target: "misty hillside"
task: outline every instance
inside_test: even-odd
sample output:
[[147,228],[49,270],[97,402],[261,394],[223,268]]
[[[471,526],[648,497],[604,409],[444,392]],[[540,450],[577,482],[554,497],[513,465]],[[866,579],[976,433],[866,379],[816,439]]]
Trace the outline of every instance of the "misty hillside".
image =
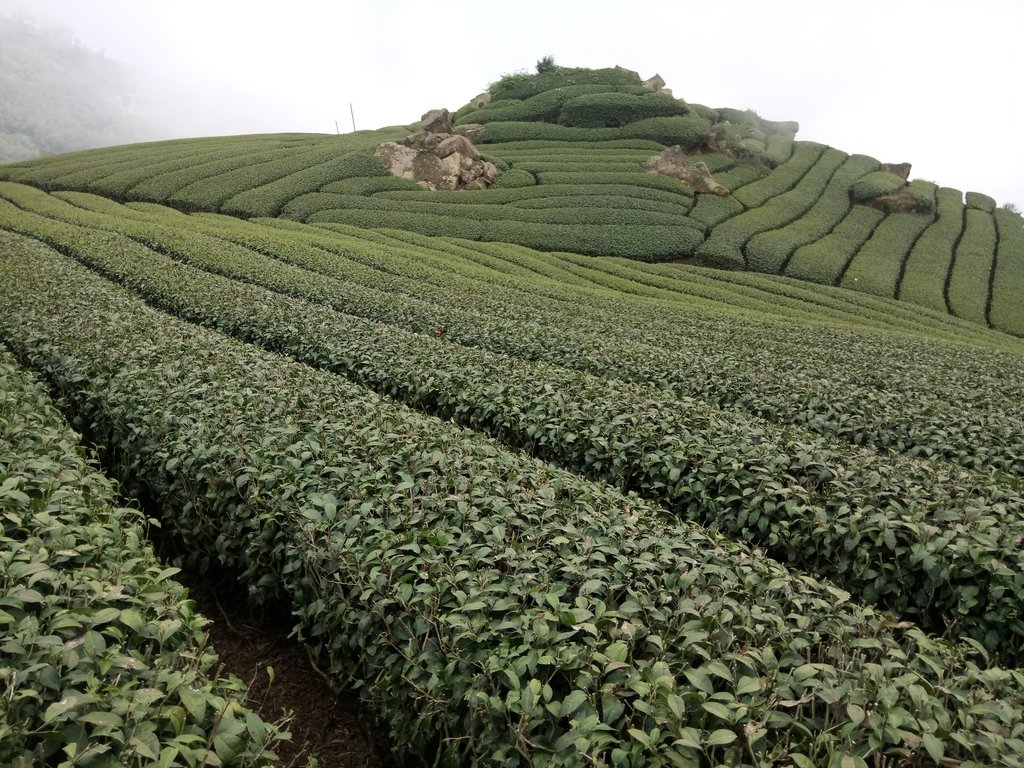
[[144,117],[130,69],[80,45],[68,28],[42,26],[24,19],[0,16],[0,163],[75,150],[138,141],[143,135]]
[[[49,189],[92,192],[120,201],[160,202],[184,211],[214,211],[242,217],[280,217],[308,223],[396,229],[429,236],[506,243],[585,256],[616,256],[646,262],[685,262],[728,270],[761,272],[901,300],[1016,335],[1024,335],[1024,220],[1013,209],[999,208],[992,197],[912,178],[910,163],[894,163],[797,138],[799,123],[766,120],[750,110],[697,105],[676,97],[657,76],[645,81],[635,72],[619,67],[595,70],[551,66],[539,73],[506,75],[447,117],[438,134],[420,124],[334,136],[308,133],[179,140],[56,157],[0,168],[0,177]],[[394,174],[379,157],[386,146],[390,157],[449,138],[446,146],[462,141],[465,155],[449,155],[446,161],[419,151],[420,166],[439,170],[452,156],[461,157],[464,167],[448,179],[417,177],[411,169]]]

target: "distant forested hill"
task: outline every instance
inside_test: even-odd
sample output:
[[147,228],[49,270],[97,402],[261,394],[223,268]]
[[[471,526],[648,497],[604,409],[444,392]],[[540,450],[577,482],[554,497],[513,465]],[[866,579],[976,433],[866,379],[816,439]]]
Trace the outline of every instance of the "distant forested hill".
[[0,16],[0,162],[22,160],[41,155],[136,141],[144,137],[145,118],[132,72],[129,68],[79,44],[69,29],[43,26],[18,18]]

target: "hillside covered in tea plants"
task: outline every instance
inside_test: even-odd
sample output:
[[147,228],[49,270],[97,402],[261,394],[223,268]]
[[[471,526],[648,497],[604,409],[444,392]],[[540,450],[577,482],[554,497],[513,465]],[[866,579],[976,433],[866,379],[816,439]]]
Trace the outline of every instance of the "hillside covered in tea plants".
[[[766,121],[751,111],[689,104],[671,94],[656,77],[646,81],[626,69],[586,70],[555,67],[537,75],[507,75],[453,114],[455,126],[483,126],[474,138],[483,157],[501,169],[497,185],[487,190],[433,191],[389,174],[373,152],[381,142],[402,140],[419,125],[333,136],[308,134],[255,136],[161,142],[65,155],[0,168],[0,177],[53,190],[87,191],[117,200],[158,202],[186,211],[219,212],[248,218],[272,216],[312,223],[338,223],[521,245],[535,249],[659,262],[687,260],[702,266],[776,274],[905,301],[1018,335],[1024,332],[1018,298],[1024,286],[1024,219],[983,193],[961,191],[910,177],[910,163],[891,163],[796,138],[798,123]],[[670,176],[643,171],[646,162],[669,146],[680,146],[693,166],[701,162],[726,195],[703,192]]]
[[[272,765],[280,731],[248,709],[237,680],[219,677],[193,608],[143,538],[148,515],[189,554],[188,568],[232,573],[255,604],[287,605],[299,636],[332,681],[358,690],[405,764],[539,766],[1024,766],[1024,344],[1001,319],[1019,311],[1010,287],[1024,256],[1015,213],[892,176],[874,160],[794,139],[790,124],[770,124],[748,113],[698,107],[642,86],[632,72],[559,70],[505,78],[454,114],[456,123],[484,125],[473,141],[501,171],[491,189],[430,191],[386,173],[373,149],[417,130],[415,125],[337,136],[274,135],[163,142],[54,157],[0,168],[0,457],[0,627],[0,667],[8,708],[0,713],[0,761],[5,764]],[[677,178],[642,171],[645,160],[674,144],[694,152],[730,194],[699,193]],[[146,515],[120,508],[112,483],[82,455],[86,445],[124,496],[144,501]],[[881,210],[914,199],[915,211]]]

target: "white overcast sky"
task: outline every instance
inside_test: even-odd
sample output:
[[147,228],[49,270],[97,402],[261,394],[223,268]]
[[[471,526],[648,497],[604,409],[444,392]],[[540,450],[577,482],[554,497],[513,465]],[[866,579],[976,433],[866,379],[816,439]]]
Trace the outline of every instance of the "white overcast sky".
[[24,14],[69,26],[82,44],[118,60],[148,68],[175,118],[164,119],[164,134],[183,136],[279,131],[330,132],[351,130],[350,102],[358,129],[413,122],[427,109],[443,106],[455,110],[504,73],[532,68],[546,54],[566,66],[625,66],[647,77],[659,72],[678,98],[715,107],[751,108],[767,119],[799,121],[801,138],[876,157],[882,162],[912,162],[912,176],[1024,205],[1024,0],[726,0],[619,2],[608,0],[479,0],[472,2],[393,0],[0,0],[0,12]]

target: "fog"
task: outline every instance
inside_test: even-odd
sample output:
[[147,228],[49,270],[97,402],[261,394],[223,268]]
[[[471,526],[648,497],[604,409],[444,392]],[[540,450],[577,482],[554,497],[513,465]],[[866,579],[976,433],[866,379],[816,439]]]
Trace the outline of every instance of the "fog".
[[625,66],[647,77],[659,72],[677,96],[693,103],[753,109],[770,120],[798,120],[801,138],[876,157],[883,162],[912,162],[914,176],[1024,206],[1024,143],[1017,137],[1022,120],[1020,32],[1024,27],[1024,4],[1016,0],[897,0],[836,4],[800,0],[654,1],[645,4],[588,0],[456,3],[388,0],[338,2],[225,0],[0,0],[0,14],[19,14],[69,27],[82,45],[143,71],[151,138],[281,131],[344,133],[355,127],[362,129],[410,123],[431,107],[458,108],[504,73],[529,69],[546,54],[564,66]]

